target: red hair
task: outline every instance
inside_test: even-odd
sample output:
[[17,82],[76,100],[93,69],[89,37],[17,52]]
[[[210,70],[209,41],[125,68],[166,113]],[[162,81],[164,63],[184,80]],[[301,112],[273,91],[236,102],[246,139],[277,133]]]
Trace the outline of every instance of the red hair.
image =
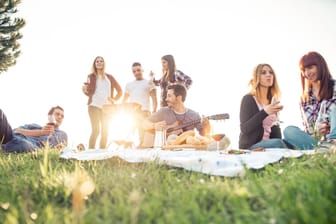
[[306,102],[308,99],[308,92],[311,85],[310,81],[309,81],[302,75],[305,68],[306,68],[313,65],[317,66],[318,76],[318,80],[320,81],[320,85],[319,96],[321,100],[324,99],[330,99],[333,95],[333,86],[332,77],[329,70],[328,66],[325,60],[319,53],[315,52],[308,52],[308,53],[302,56],[299,62],[299,65],[301,73],[302,95],[302,99]]

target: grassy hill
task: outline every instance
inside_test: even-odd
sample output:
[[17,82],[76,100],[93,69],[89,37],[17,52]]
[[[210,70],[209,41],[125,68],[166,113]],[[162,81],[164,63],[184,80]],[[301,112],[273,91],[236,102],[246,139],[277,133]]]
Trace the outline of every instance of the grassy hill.
[[285,159],[278,163],[270,165],[261,170],[247,170],[244,176],[232,178],[213,176],[160,165],[153,163],[131,164],[115,158],[102,161],[89,161],[85,162],[59,159],[58,152],[47,150],[32,154],[6,154],[0,153],[0,223],[145,223],[294,223],[336,223],[336,154],[331,152],[323,154],[307,155],[300,158]]

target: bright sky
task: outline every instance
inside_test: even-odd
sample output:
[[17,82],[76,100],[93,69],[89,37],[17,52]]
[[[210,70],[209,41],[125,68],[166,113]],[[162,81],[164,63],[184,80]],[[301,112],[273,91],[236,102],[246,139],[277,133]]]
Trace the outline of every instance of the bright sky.
[[282,102],[284,109],[280,115],[284,122],[283,127],[290,124],[301,125],[298,103],[300,92],[298,62],[301,56],[309,51],[317,51],[325,57],[332,73],[336,78],[336,0],[240,0],[234,1],[212,0],[125,0],[121,1],[101,0],[31,0],[22,2],[19,6],[19,16],[25,19],[27,24],[22,31],[23,37],[20,41],[22,54],[17,61],[17,65],[0,75],[0,95],[1,109],[5,111],[13,127],[32,122],[43,124],[47,121],[46,113],[52,105],[61,105],[65,110],[65,118],[62,129],[69,134],[70,145],[75,145],[81,142],[87,144],[90,128],[86,102],[87,98],[81,91],[82,84],[90,70],[94,58],[99,54],[105,58],[108,73],[114,75],[124,89],[126,83],[133,80],[131,65],[134,61],[142,62],[146,75],[153,69],[157,77],[161,77],[161,57],[166,54],[173,54],[178,68],[193,78],[194,83],[188,93],[187,106],[205,115],[229,113],[232,118],[225,123],[228,130],[226,134],[231,138],[233,145],[237,145],[239,130],[239,107],[241,98],[247,91],[247,84],[251,76],[253,67],[260,63],[269,63],[275,70],[283,93]]

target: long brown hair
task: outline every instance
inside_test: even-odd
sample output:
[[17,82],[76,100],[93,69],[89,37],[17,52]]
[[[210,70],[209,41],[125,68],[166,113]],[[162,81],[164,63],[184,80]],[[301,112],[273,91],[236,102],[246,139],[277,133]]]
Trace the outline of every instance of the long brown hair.
[[270,68],[273,72],[273,84],[272,86],[268,88],[267,97],[268,101],[271,102],[272,97],[275,96],[278,98],[281,96],[281,92],[279,87],[278,84],[276,75],[272,67],[268,64],[259,64],[254,68],[253,72],[253,76],[249,83],[250,89],[251,87],[250,93],[255,96],[258,102],[261,103],[261,99],[260,80],[260,76],[262,72],[262,69],[266,66]]
[[176,70],[176,66],[174,58],[172,55],[165,55],[160,59],[163,60],[167,61],[168,65],[168,72],[165,72],[163,75],[163,79],[166,81],[172,80],[174,76],[174,74]]
[[98,76],[98,74],[97,69],[95,64],[98,59],[102,59],[104,62],[103,72],[102,77],[104,80],[105,76],[105,61],[103,57],[101,56],[96,56],[94,60],[91,68],[91,72],[97,76]]
[[302,92],[302,96],[301,96],[303,101],[306,102],[309,100],[309,90],[311,87],[311,82],[304,77],[303,73],[305,68],[310,67],[308,66],[316,65],[317,67],[319,84],[320,86],[319,92],[319,96],[320,100],[326,99],[330,99],[333,95],[333,86],[332,75],[331,75],[327,64],[324,58],[319,53],[315,52],[312,51],[302,56],[299,62],[300,71],[301,77]]

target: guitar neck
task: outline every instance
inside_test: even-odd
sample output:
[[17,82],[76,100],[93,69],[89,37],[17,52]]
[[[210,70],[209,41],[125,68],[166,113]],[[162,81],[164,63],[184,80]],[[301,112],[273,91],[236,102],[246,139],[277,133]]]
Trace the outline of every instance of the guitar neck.
[[[176,130],[184,128],[190,126],[195,125],[201,122],[203,120],[201,119],[198,119],[191,121],[184,124],[179,125],[168,128],[166,132],[169,133]],[[205,117],[206,119],[213,120],[222,120],[229,119],[229,114],[225,113],[223,114],[219,114]]]
[[166,132],[169,133],[183,128],[193,125],[195,125],[201,122],[201,119],[197,119],[199,120],[190,121],[192,122],[187,122],[187,123],[172,127],[168,128]]

